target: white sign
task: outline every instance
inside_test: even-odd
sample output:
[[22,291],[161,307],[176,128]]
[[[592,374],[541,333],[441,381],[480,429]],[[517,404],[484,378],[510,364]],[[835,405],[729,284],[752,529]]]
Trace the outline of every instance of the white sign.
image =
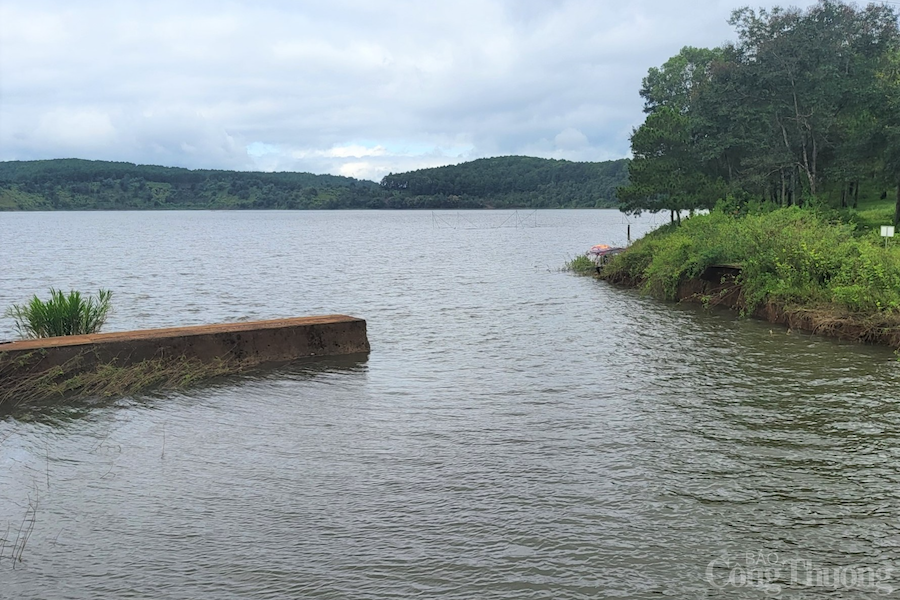
[[894,226],[881,226],[881,237],[894,237],[895,230]]

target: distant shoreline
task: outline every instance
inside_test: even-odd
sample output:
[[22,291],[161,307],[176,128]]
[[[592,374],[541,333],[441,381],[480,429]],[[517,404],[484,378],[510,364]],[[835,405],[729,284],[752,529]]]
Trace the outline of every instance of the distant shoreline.
[[437,168],[388,175],[379,183],[345,177],[295,172],[264,173],[258,172],[200,170],[75,159],[0,162],[0,211],[71,210],[244,210],[422,209],[426,210],[576,208],[609,208],[618,206],[616,190],[627,183],[628,160],[584,163],[527,157],[501,157]]

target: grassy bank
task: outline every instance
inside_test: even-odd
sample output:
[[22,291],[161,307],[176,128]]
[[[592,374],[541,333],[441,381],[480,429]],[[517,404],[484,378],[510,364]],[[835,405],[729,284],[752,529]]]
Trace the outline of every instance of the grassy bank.
[[900,240],[890,240],[887,247],[875,227],[861,227],[833,212],[794,208],[769,210],[759,207],[746,215],[721,207],[709,213],[685,220],[681,226],[666,225],[639,240],[626,252],[614,259],[604,272],[604,278],[616,282],[627,282],[660,299],[678,299],[680,285],[701,275],[709,266],[727,264],[741,266],[741,273],[736,282],[741,288],[741,308],[749,314],[769,305],[776,305],[786,310],[819,311],[825,317],[878,323],[884,326],[900,325]]

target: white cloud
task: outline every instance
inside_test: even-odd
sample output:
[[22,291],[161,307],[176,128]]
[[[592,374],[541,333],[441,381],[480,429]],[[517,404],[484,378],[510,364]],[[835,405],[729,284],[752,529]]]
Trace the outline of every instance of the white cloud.
[[327,151],[322,155],[335,158],[357,158],[375,156],[385,156],[386,150],[381,144],[371,148],[359,145],[350,145],[346,146],[335,147]]
[[42,115],[34,132],[34,142],[41,145],[54,146],[75,150],[83,146],[91,149],[102,148],[116,142],[116,132],[109,115],[101,111],[89,109],[72,109],[61,107],[52,110]]
[[554,143],[559,150],[566,151],[579,150],[588,146],[589,142],[587,137],[582,132],[574,128],[570,127],[565,129],[555,136]]
[[733,36],[725,20],[743,0],[724,0],[698,5],[682,1],[640,0],[622,4],[611,0],[465,0],[425,2],[414,0],[337,0],[327,3],[257,0],[140,3],[129,1],[95,0],[74,5],[60,0],[37,0],[27,3],[0,3],[0,160],[75,156],[184,166],[342,173],[376,179],[386,173],[494,155],[525,154],[581,160],[603,160],[627,155],[630,129],[642,119],[638,89],[648,67],[659,65],[685,45],[714,46]]

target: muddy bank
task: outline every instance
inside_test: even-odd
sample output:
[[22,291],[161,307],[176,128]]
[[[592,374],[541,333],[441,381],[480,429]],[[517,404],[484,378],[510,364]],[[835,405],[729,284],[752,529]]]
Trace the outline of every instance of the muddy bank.
[[[698,278],[684,281],[679,284],[676,294],[676,301],[699,303],[708,306],[722,306],[765,321],[792,329],[856,342],[889,346],[900,350],[900,319],[868,315],[841,314],[833,310],[781,305],[770,302],[748,311],[748,306],[739,284],[736,280],[740,272],[739,267],[728,265],[719,265],[709,268]],[[620,287],[641,288],[643,281],[629,277],[600,275],[602,279]]]

